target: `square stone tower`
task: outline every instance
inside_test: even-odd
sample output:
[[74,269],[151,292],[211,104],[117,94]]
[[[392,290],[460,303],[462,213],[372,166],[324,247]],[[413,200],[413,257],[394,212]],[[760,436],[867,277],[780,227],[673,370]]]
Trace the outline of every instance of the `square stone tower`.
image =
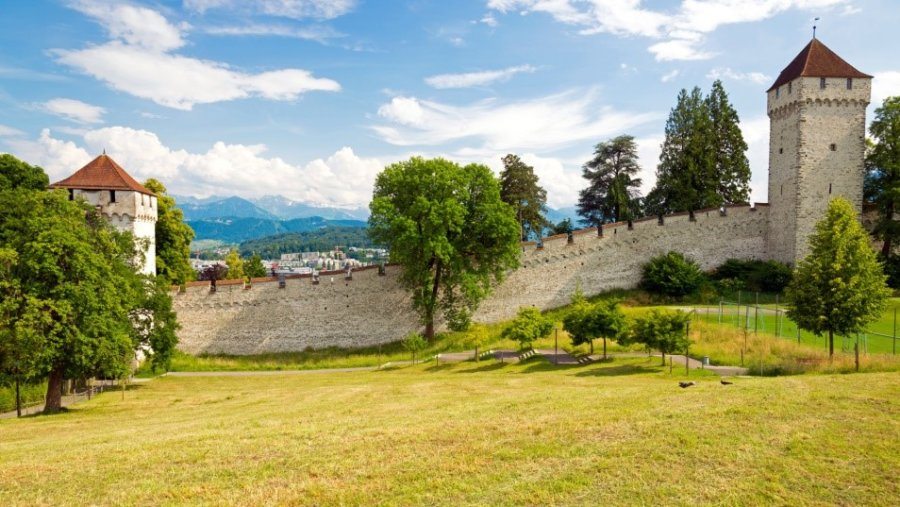
[[862,73],[814,38],[781,73],[767,93],[767,109],[770,120],[769,171],[768,195],[770,205],[767,244],[767,257],[794,265],[808,253],[808,238],[824,214],[831,199],[838,196],[846,198],[861,212],[864,174],[865,136],[865,111],[870,99],[872,76]]
[[70,201],[80,197],[98,208],[104,217],[119,230],[131,232],[135,238],[143,242],[144,250],[144,261],[140,272],[146,274],[156,275],[155,250],[155,226],[157,219],[157,197],[148,189],[139,183],[111,158],[104,153],[67,178],[51,185],[50,188],[68,189]]

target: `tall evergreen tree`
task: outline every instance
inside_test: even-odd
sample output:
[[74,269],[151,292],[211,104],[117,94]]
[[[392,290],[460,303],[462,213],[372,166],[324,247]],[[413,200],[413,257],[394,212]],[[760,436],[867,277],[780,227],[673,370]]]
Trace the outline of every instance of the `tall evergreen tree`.
[[884,258],[889,257],[900,236],[900,221],[895,220],[895,216],[900,210],[900,96],[886,98],[881,106],[876,109],[874,118],[869,128],[873,140],[868,151],[866,159],[867,176],[865,193],[866,200],[875,204],[878,208],[879,218],[873,231],[876,237],[883,241],[881,253]]
[[710,141],[717,185],[716,191],[720,205],[747,203],[749,199],[749,183],[751,174],[746,152],[748,148],[739,125],[740,120],[736,111],[730,103],[726,92],[720,80],[716,80],[706,101],[706,106],[710,121]]
[[656,196],[661,214],[682,211],[692,212],[716,204],[713,160],[709,142],[711,127],[706,103],[699,88],[695,87],[689,95],[683,88],[679,94],[676,105],[672,110],[666,123],[665,136],[657,172]]
[[502,200],[513,207],[520,227],[522,241],[526,241],[531,234],[540,235],[544,228],[551,224],[545,217],[546,207],[546,191],[538,183],[538,178],[532,167],[524,163],[517,155],[509,154],[502,158],[504,168],[500,175],[500,196]]
[[656,215],[682,211],[692,212],[701,209],[749,201],[749,165],[745,154],[747,147],[739,127],[739,119],[736,112],[729,102],[721,82],[716,81],[709,96],[705,97],[697,86],[689,93],[682,89],[666,123],[666,134],[657,171],[657,183],[646,199],[646,207]]
[[581,190],[577,208],[579,215],[583,217],[581,221],[587,225],[598,225],[603,223],[630,220],[640,213],[637,207],[641,179],[636,177],[640,170],[636,144],[632,135],[622,135],[605,142],[598,143],[595,147],[593,158],[583,165],[583,177],[588,180],[588,187]]
[[154,192],[157,197],[157,221],[155,227],[156,237],[155,244],[157,273],[169,280],[171,284],[182,284],[194,278],[194,271],[190,264],[190,244],[194,237],[194,232],[190,226],[185,223],[182,210],[177,207],[175,199],[167,194],[165,186],[157,180],[149,179],[143,184],[146,188]]

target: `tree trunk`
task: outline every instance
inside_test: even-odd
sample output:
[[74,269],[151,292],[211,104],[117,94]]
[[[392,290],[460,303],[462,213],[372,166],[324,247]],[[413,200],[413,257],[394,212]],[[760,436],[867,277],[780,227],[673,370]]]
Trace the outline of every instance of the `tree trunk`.
[[834,344],[833,331],[829,329],[829,355],[830,359],[833,358],[834,348]]
[[665,352],[663,351],[661,351],[661,356],[662,360],[661,365],[664,366],[665,366]]
[[433,315],[426,324],[424,334],[426,339],[429,343],[434,341],[434,320]]
[[592,339],[590,339],[590,355],[593,355],[594,353],[594,340]]
[[607,338],[605,337],[603,337],[603,355],[604,359],[607,359]]
[[50,373],[48,383],[45,407],[44,408],[44,413],[47,414],[58,412],[62,409],[61,399],[62,397],[62,389],[64,381],[63,372],[61,368],[55,367]]

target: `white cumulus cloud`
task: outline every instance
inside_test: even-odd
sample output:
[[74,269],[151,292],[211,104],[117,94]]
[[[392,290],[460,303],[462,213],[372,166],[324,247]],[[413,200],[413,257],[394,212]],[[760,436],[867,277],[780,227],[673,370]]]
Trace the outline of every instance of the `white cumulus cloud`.
[[86,103],[78,100],[65,98],[55,98],[38,105],[38,108],[46,112],[77,123],[86,124],[103,123],[102,118],[106,111],[104,108]]
[[493,83],[507,81],[515,75],[522,73],[532,73],[536,71],[536,68],[530,65],[522,65],[504,68],[506,69],[453,74],[443,74],[432,76],[425,78],[425,82],[432,87],[440,89],[460,88],[464,88],[487,85]]
[[140,182],[150,177],[160,179],[172,193],[186,195],[235,195],[254,197],[276,194],[313,204],[343,207],[365,206],[370,200],[375,177],[385,166],[379,159],[358,157],[350,147],[345,147],[326,157],[313,160],[303,164],[294,164],[275,156],[267,156],[267,146],[215,142],[206,151],[194,152],[169,147],[153,132],[118,126],[86,131],[81,144],[54,138],[49,129],[43,130],[38,138],[33,140],[14,138],[5,139],[4,143],[10,152],[28,162],[44,167],[53,182],[68,176],[104,150]]
[[[106,27],[113,41],[76,50],[56,50],[52,52],[59,62],[104,82],[110,87],[175,109],[190,110],[194,105],[252,97],[259,97],[274,100],[294,100],[307,91],[339,91],[340,84],[330,79],[314,77],[309,71],[300,69],[281,69],[255,74],[238,71],[223,63],[184,56],[171,52],[184,44],[181,28],[171,24],[158,12],[143,8],[120,6],[102,12],[98,6],[107,4],[94,0],[85,0],[75,4],[76,8],[87,14]],[[141,22],[144,18],[148,20],[145,27]]]

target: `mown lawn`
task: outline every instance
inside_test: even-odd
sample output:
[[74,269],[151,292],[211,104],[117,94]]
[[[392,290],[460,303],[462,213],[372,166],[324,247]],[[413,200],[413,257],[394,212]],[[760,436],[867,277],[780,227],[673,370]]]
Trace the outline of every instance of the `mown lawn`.
[[441,505],[565,504],[896,505],[900,495],[896,474],[900,463],[900,377],[895,372],[735,379],[734,385],[724,386],[715,377],[696,376],[697,386],[679,389],[680,369],[671,377],[657,366],[658,358],[633,358],[575,368],[555,368],[539,360],[516,366],[491,362],[438,366],[422,365],[387,371],[246,377],[160,378],[129,392],[124,402],[118,393],[104,394],[61,415],[0,421],[0,498],[4,505],[266,504]]

